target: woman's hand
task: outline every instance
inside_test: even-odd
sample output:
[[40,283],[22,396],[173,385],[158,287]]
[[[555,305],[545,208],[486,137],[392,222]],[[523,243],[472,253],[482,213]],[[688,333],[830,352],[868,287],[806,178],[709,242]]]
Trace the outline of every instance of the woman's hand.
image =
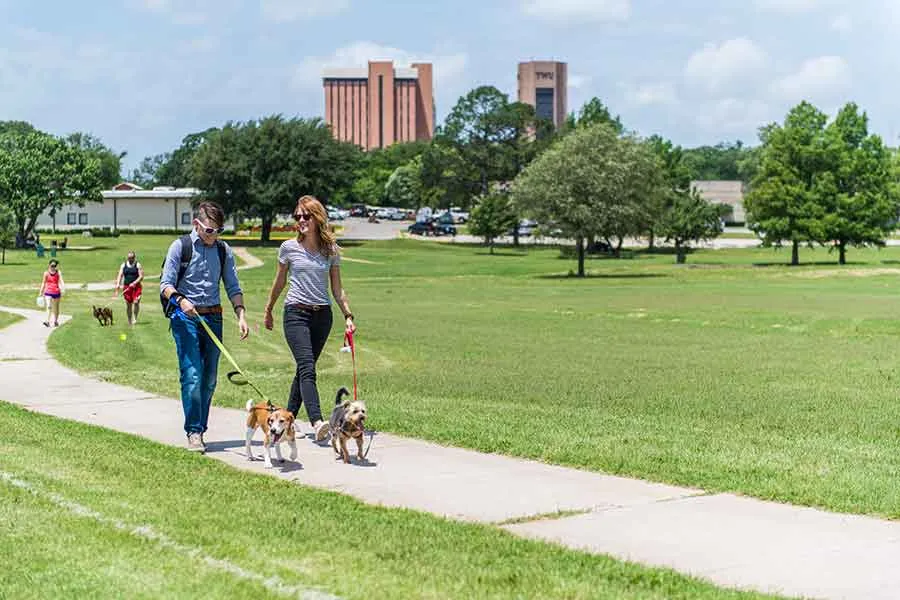
[[273,329],[274,323],[272,312],[272,307],[266,307],[264,313],[264,325],[266,329],[271,330]]
[[356,327],[353,320],[352,316],[346,317],[345,326],[345,330],[347,334],[352,334],[356,331]]

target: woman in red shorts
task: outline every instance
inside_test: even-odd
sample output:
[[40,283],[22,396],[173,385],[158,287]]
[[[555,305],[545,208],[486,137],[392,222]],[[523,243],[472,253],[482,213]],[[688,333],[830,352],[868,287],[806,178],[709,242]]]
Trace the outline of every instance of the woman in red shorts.
[[43,326],[50,327],[51,319],[54,327],[59,326],[59,308],[60,300],[64,287],[64,283],[61,272],[58,268],[58,261],[54,259],[49,261],[48,269],[43,275],[41,287],[39,293],[39,297],[43,297],[47,312],[46,320],[43,322]]
[[119,289],[123,289],[123,297],[126,303],[126,311],[128,318],[129,324],[133,326],[137,321],[142,291],[142,282],[144,275],[142,265],[136,260],[136,256],[133,251],[129,251],[125,262],[121,265],[117,276],[115,294]]

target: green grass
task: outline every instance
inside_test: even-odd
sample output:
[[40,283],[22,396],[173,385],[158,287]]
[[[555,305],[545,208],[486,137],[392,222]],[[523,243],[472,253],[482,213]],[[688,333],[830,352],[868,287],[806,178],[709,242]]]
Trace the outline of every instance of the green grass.
[[0,312],[0,329],[5,327],[22,319],[23,318],[19,316],[11,313],[4,312]]
[[[343,275],[359,325],[359,383],[375,428],[449,444],[595,470],[844,511],[900,518],[897,385],[900,248],[850,252],[845,268],[828,251],[802,249],[800,268],[788,268],[789,250],[753,249],[694,252],[685,266],[676,266],[672,255],[632,252],[623,260],[598,258],[588,261],[588,279],[566,277],[576,264],[554,248],[501,249],[493,256],[479,246],[392,241],[347,246],[345,256],[369,262],[344,262]],[[64,310],[82,316],[51,336],[51,350],[65,363],[83,371],[173,397],[179,394],[174,346],[150,292],[143,322],[122,342],[123,327],[101,328],[87,316],[92,295],[77,291],[64,299]],[[233,320],[226,321],[226,343],[244,368],[275,402],[285,402],[294,368],[276,319],[276,331],[254,331],[273,272],[275,247],[252,249],[267,265],[241,273],[254,333],[246,343],[237,342]],[[327,403],[338,386],[351,384],[350,356],[337,352],[342,338],[336,326],[319,364],[319,390]],[[222,377],[215,401],[221,405],[243,406],[249,390],[229,385]],[[146,255],[142,239],[119,241]],[[24,307],[33,302],[30,294],[20,297]]]
[[[367,506],[348,497],[237,470],[210,459],[120,433],[34,414],[0,401],[0,565],[0,598],[276,598],[297,595],[300,590],[319,590],[347,599],[430,598],[631,598],[636,599],[759,598],[763,596],[724,590],[664,569],[652,569],[516,537],[493,527],[454,522],[411,511]],[[264,578],[293,594],[283,594],[261,584]]]

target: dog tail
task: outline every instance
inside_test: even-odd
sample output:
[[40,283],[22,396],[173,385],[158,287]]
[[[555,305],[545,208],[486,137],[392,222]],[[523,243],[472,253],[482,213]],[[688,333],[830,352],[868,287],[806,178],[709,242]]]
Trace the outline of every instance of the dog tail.
[[337,392],[335,403],[336,406],[341,404],[343,396],[351,394],[346,387],[341,387]]
[[248,399],[245,405],[245,410],[248,412],[250,412],[253,407],[253,403],[252,399]]

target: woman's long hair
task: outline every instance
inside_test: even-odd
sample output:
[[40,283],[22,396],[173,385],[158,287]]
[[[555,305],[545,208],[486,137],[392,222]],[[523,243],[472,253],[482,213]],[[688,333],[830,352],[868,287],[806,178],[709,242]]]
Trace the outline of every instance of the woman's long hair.
[[[299,198],[294,213],[295,220],[301,209],[310,214],[315,222],[319,238],[319,251],[325,256],[331,256],[338,253],[338,247],[336,242],[336,238],[328,223],[327,213],[324,207],[318,199],[310,195],[305,195]],[[299,233],[299,238],[303,240],[303,234]]]

